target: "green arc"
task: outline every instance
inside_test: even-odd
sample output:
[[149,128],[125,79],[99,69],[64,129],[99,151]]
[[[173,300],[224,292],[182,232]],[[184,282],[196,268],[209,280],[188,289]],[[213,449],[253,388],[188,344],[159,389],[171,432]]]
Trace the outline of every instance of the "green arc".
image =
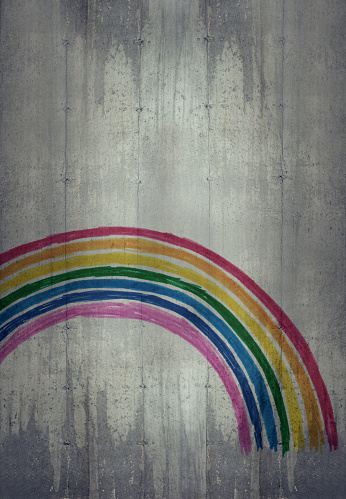
[[[290,433],[288,419],[285,405],[278,382],[271,366],[261,350],[257,344],[246,329],[231,311],[205,290],[198,285],[189,283],[175,277],[160,273],[137,268],[104,266],[106,267],[97,267],[75,270],[45,278],[38,281],[27,284],[9,294],[1,300],[0,310],[2,310],[18,300],[26,297],[33,293],[62,282],[77,279],[91,277],[103,277],[108,276],[117,277],[134,277],[138,279],[167,284],[184,290],[200,298],[215,309],[240,338],[255,357],[266,378],[275,403],[280,421],[280,429],[282,441],[282,450],[283,454],[289,450]],[[302,427],[300,430],[302,436]]]

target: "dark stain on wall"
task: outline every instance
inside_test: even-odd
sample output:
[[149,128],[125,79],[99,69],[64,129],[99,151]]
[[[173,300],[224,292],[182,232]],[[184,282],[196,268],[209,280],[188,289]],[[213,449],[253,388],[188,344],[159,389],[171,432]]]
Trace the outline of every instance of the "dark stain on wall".
[[121,46],[127,59],[132,66],[134,79],[138,84],[139,74],[140,48],[144,42],[141,38],[141,31],[146,18],[146,9],[140,0],[130,0],[126,2],[117,2],[113,0],[79,0],[75,2],[65,2],[61,9],[62,21],[65,25],[67,42],[72,49],[78,38],[82,39],[84,43],[84,53],[85,69],[89,66],[91,61],[96,65],[94,88],[95,101],[99,104],[103,104],[105,68],[107,58],[116,56],[109,54],[114,46],[113,54],[117,52]]
[[209,53],[209,77],[212,79],[215,75],[215,70],[216,62],[221,56],[226,44],[228,43],[235,57],[237,57],[242,61],[243,67],[243,83],[244,101],[251,101],[253,97],[253,45],[254,41],[252,23],[253,23],[252,2],[249,0],[238,1],[234,0],[201,0],[201,6],[200,11],[205,13],[205,20],[207,27],[207,32],[205,40],[208,45]]
[[42,433],[36,426],[33,414],[25,431],[20,430],[18,435],[9,433],[1,444],[0,451],[0,497],[3,499],[20,499],[46,497],[58,498],[62,496],[56,494],[51,488],[53,481],[53,469],[50,458],[50,454],[48,445],[49,441],[48,435]]
[[[126,58],[131,62],[135,80],[138,84],[140,71],[140,49],[148,50],[150,40],[143,39],[142,32],[144,26],[151,27],[151,22],[148,1],[132,0],[125,2],[116,2],[112,0],[79,0],[75,2],[65,2],[62,9],[63,21],[66,26],[66,36],[70,44],[78,37],[82,38],[85,44],[85,55],[96,58],[96,69],[95,100],[102,103],[103,97],[104,76],[105,64],[110,52],[112,45],[123,48]],[[254,41],[252,25],[253,21],[252,3],[248,0],[242,2],[223,0],[200,0],[199,12],[205,33],[204,40],[208,47],[209,55],[209,78],[214,78],[216,63],[228,43],[234,55],[242,61],[243,67],[243,82],[244,102],[251,101],[253,97],[253,47]],[[170,52],[169,44],[173,42],[177,45],[173,51],[176,57],[180,52],[189,22],[190,10],[189,5],[182,0],[175,3],[173,9],[168,2],[162,5],[161,36],[162,49],[167,56]],[[171,32],[175,34],[172,39]]]
[[107,498],[112,497],[115,490],[115,497],[122,497],[133,498],[142,497],[145,484],[152,482],[152,474],[144,474],[141,468],[142,459],[141,432],[143,423],[139,414],[135,425],[128,432],[126,440],[115,445],[111,430],[108,425],[106,412],[107,402],[107,396],[105,391],[98,393],[97,400],[97,410],[98,432],[97,444],[98,466],[98,474],[99,494],[100,498]]

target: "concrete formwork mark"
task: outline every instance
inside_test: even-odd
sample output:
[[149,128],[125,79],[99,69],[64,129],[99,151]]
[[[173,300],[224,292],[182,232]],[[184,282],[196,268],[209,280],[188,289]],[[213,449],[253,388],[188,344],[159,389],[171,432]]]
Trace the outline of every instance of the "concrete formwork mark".
[[[180,234],[199,241],[238,264],[275,298],[307,337],[333,398],[338,425],[344,426],[345,412],[342,391],[343,368],[342,277],[344,267],[342,203],[342,79],[345,67],[342,46],[342,21],[345,9],[342,1],[275,2],[197,1],[164,1],[103,0],[45,3],[35,2],[1,1],[3,56],[2,151],[1,250],[54,233],[102,225],[138,225]],[[189,395],[191,388],[184,377],[171,400],[165,399],[165,383],[176,376],[174,365],[186,373],[189,356],[179,365],[182,349],[170,342],[174,363],[165,349],[168,340],[152,331],[155,353],[143,341],[143,329],[133,341],[135,354],[121,357],[127,367],[117,377],[100,370],[88,354],[95,349],[95,340],[82,335],[78,320],[67,333],[64,329],[59,349],[51,343],[49,332],[13,357],[13,363],[2,367],[1,391],[6,407],[1,408],[4,465],[1,469],[1,492],[2,496],[44,497],[128,497],[153,496],[264,497],[269,496],[301,497],[344,497],[344,481],[341,475],[345,438],[341,431],[341,451],[332,455],[291,454],[281,462],[264,451],[258,456],[236,457],[233,448],[233,422],[227,419],[225,395],[213,372],[206,372],[198,357],[190,361],[197,373],[206,375],[208,390],[195,388],[196,404],[206,404],[207,423],[186,404],[184,411],[179,404],[183,393]],[[111,401],[131,412],[127,403],[130,391],[137,407],[135,421],[122,421],[122,413],[103,408]],[[87,363],[107,378],[107,386],[93,386],[94,376],[90,376],[88,388],[79,371]],[[121,382],[132,371],[134,391],[112,387],[111,376]],[[147,437],[155,434],[155,420],[169,414],[169,423],[160,420],[160,434],[155,445]],[[203,452],[209,459],[195,461],[200,433],[205,434]],[[133,365],[143,370],[139,384],[161,388],[139,389]],[[64,403],[69,403],[69,422],[65,427],[62,417]],[[128,425],[130,434],[117,438],[117,429]],[[190,420],[198,420],[198,432],[190,431]],[[97,331],[107,336],[107,327],[94,325]],[[32,460],[32,442],[41,458]],[[73,398],[61,389],[72,385]],[[146,435],[142,432],[145,408],[147,425]],[[33,380],[25,380],[24,365],[31,375]],[[37,341],[46,346],[38,356]],[[52,410],[55,395],[60,408]],[[105,353],[107,368],[113,359]],[[178,464],[183,455],[186,471]],[[177,421],[186,426],[180,432]],[[86,360],[80,360],[80,347]]]

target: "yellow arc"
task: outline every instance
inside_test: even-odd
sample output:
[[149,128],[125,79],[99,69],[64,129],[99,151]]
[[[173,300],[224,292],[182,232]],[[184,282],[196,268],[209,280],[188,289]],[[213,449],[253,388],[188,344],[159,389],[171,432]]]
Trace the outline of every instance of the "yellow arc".
[[[294,447],[299,451],[301,446],[304,450],[304,438],[302,424],[302,416],[298,401],[290,375],[277,350],[263,329],[228,293],[204,276],[187,267],[182,267],[161,259],[139,254],[146,253],[157,254],[181,260],[192,265],[211,277],[219,281],[223,286],[231,291],[253,314],[270,333],[280,346],[293,371],[303,397],[307,418],[310,443],[310,449],[319,447],[319,438],[322,446],[324,440],[321,419],[311,383],[304,369],[287,339],[280,329],[260,305],[241,286],[222,270],[211,263],[185,250],[176,248],[141,238],[116,238],[70,243],[47,249],[23,258],[10,264],[1,271],[1,277],[5,278],[29,266],[51,258],[53,262],[21,272],[16,276],[4,282],[0,287],[0,292],[5,292],[16,286],[51,273],[60,272],[77,267],[86,267],[98,265],[116,264],[125,265],[140,265],[171,273],[190,280],[211,292],[233,311],[237,316],[252,332],[268,355],[281,381],[284,391],[292,429]],[[66,258],[67,256],[77,252],[102,250],[116,249],[124,252],[83,255]],[[132,250],[138,252],[130,254],[124,251]],[[62,260],[53,260],[66,257]]]

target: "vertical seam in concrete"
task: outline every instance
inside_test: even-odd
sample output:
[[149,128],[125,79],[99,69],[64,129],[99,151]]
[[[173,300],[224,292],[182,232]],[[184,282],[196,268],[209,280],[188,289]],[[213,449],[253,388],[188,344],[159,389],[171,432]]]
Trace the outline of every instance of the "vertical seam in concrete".
[[[211,185],[210,148],[210,89],[209,83],[210,55],[210,50],[209,46],[210,36],[210,21],[209,16],[210,0],[206,0],[205,4],[206,8],[206,25],[207,35],[205,40],[206,44],[206,62],[207,84],[207,102],[206,106],[207,110],[207,150],[208,172],[208,180],[207,178],[208,186],[208,247],[211,248]],[[207,361],[207,370],[206,393],[206,498],[208,495],[208,458],[209,452],[208,448],[209,444],[208,419],[209,403],[209,393],[210,377],[209,364]]]
[[284,182],[285,178],[284,173],[284,75],[285,53],[284,49],[285,41],[285,0],[283,0],[282,25],[282,57],[281,80],[281,108],[282,112],[281,121],[281,170],[280,174],[281,194],[281,226],[280,249],[280,306],[282,309],[283,301],[283,258],[283,246],[284,212]]
[[[64,124],[64,172],[63,176],[64,188],[64,232],[66,235],[67,227],[67,187],[68,179],[67,175],[68,169],[68,94],[68,48],[69,42],[67,37],[68,19],[66,16],[65,21],[66,37],[63,43],[65,50],[65,100],[64,111],[65,115]],[[69,346],[67,312],[67,300],[65,303],[65,360],[66,364],[65,368],[66,372],[66,422],[65,422],[67,431],[65,435],[66,441],[70,441],[70,427],[69,400],[70,397],[69,392],[69,379],[70,381],[68,355]],[[66,483],[66,492],[68,495],[69,487],[69,456],[67,456]],[[67,257],[66,250],[66,241],[65,239],[64,248],[64,254],[65,266]]]
[[[67,160],[68,162],[67,153],[67,96],[68,64],[68,40],[66,39],[63,43],[65,47],[65,102],[64,111],[65,115],[64,122],[64,172],[63,176],[64,188],[64,232],[66,235],[67,225]],[[65,324],[66,346],[66,371],[67,369],[67,345],[68,341],[67,322],[67,301],[65,304]],[[65,266],[67,257],[66,250],[66,241],[65,239],[64,248],[64,254]],[[67,380],[67,370],[66,372],[66,382]]]
[[[280,315],[280,330],[282,326],[283,289],[283,267],[284,223],[284,182],[285,178],[284,169],[284,92],[285,48],[285,0],[283,0],[282,7],[282,56],[281,79],[281,107],[282,111],[281,122],[281,170],[280,174],[281,196],[281,223],[280,246],[280,308],[281,306]],[[280,377],[282,374],[282,370],[283,356],[282,345],[280,345],[281,368]],[[280,473],[279,477],[280,483],[279,481],[280,491],[282,488],[282,478]],[[278,459],[280,464],[281,454],[279,453]]]
[[[67,186],[68,180],[67,176],[68,164],[68,155],[67,151],[68,141],[67,134],[68,136],[68,44],[68,40],[64,40],[65,52],[65,105],[64,110],[65,114],[64,127],[64,176],[63,180],[64,184],[64,231],[66,234],[67,228]],[[66,265],[66,257],[67,259],[66,250],[66,240],[65,243],[65,251],[64,255],[65,263]],[[66,311],[66,318],[65,323],[67,323],[67,308]]]
[[[137,40],[136,40],[138,47],[138,106],[137,113],[138,111],[137,124],[137,203],[136,224],[139,228],[139,213],[140,209],[139,206],[140,176],[140,130],[141,102],[141,74],[142,52],[142,41],[141,37],[142,27],[142,20],[143,0],[139,0],[138,8],[137,27]],[[142,458],[143,462],[141,482],[142,490],[142,497],[146,498],[146,489],[145,485],[146,473],[145,464],[146,460],[145,437],[145,400],[144,367],[144,325],[142,320],[140,321],[141,333],[141,380],[142,402],[142,431],[141,438]],[[138,255],[138,248],[137,250],[137,257]]]
[[137,23],[138,31],[137,35],[138,55],[139,59],[138,68],[138,106],[137,113],[138,111],[137,126],[137,228],[139,225],[139,201],[140,179],[140,126],[141,104],[141,57],[142,53],[141,26],[141,21],[142,1],[140,1],[139,6],[139,19],[137,19]]
[[210,101],[209,70],[210,49],[209,47],[210,33],[209,10],[210,0],[207,0],[207,38],[206,45],[207,67],[207,117],[208,115],[207,124],[207,147],[208,169],[208,243],[210,249],[211,237],[211,179],[210,150]]

